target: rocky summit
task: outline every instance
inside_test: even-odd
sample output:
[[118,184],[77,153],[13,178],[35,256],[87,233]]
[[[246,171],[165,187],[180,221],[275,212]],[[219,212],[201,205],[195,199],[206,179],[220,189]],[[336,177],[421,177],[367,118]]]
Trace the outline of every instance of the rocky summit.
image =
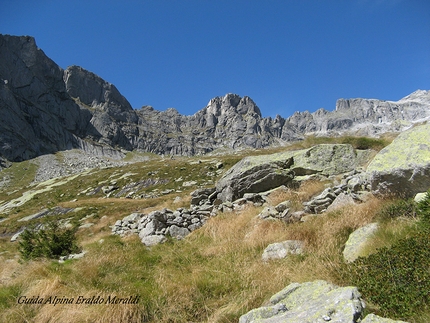
[[77,148],[98,156],[123,157],[121,152],[136,150],[164,154],[189,156],[208,153],[217,149],[259,148],[278,145],[302,139],[307,135],[335,135],[349,133],[357,135],[376,135],[386,132],[399,132],[411,127],[413,123],[427,120],[430,116],[430,91],[417,91],[396,102],[371,99],[339,99],[333,112],[322,109],[313,112],[298,112],[287,118],[278,115],[274,118],[262,116],[260,109],[250,97],[231,94],[211,99],[205,107],[190,116],[184,116],[172,108],[160,112],[147,105],[135,110],[115,86],[81,67],[72,66],[64,70],[49,58],[37,47],[34,37],[0,35],[0,107],[1,111],[0,136],[0,157],[10,161],[21,161],[49,153]]

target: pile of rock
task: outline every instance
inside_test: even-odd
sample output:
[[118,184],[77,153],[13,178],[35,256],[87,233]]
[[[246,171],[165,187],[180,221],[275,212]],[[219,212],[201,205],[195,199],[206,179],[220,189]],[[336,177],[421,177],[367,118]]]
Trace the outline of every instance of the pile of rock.
[[347,204],[351,204],[365,200],[370,191],[370,187],[366,180],[365,176],[360,171],[354,171],[344,175],[341,184],[326,189],[318,195],[314,197],[309,201],[304,203],[304,210],[306,213],[319,214],[331,209],[334,209],[334,206],[343,206]]
[[119,159],[115,159],[103,156],[92,155],[81,150],[73,149],[75,150],[66,150],[56,155],[54,154],[47,154],[38,157],[31,161],[39,165],[33,183],[39,183],[54,178],[73,175],[74,174],[80,173],[88,169],[98,169],[112,167],[120,167],[127,163]]
[[149,214],[137,213],[133,213],[116,222],[112,228],[112,233],[118,235],[123,236],[131,234],[138,234],[143,244],[150,246],[163,242],[169,236],[178,239],[182,239],[190,233],[203,225],[209,217],[214,215],[213,210],[213,206],[201,206],[189,209],[183,208],[179,208],[174,211],[168,209],[164,209],[151,212]]

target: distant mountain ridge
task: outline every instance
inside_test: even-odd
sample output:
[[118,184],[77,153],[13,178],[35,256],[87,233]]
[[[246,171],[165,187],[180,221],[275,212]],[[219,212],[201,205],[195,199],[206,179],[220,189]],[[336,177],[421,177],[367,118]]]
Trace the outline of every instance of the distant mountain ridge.
[[0,35],[0,156],[11,161],[19,161],[62,150],[78,148],[97,155],[120,157],[123,151],[140,150],[159,154],[188,155],[204,154],[220,148],[236,149],[246,147],[258,148],[284,144],[290,141],[303,139],[305,135],[337,135],[347,133],[359,135],[374,135],[405,130],[415,122],[428,120],[430,116],[430,91],[419,90],[396,102],[371,99],[338,99],[334,112],[321,109],[314,112],[297,112],[286,119],[280,116],[263,118],[259,108],[251,98],[231,94],[211,99],[206,107],[189,116],[182,115],[174,109],[159,112],[148,105],[134,111],[130,104],[112,84],[105,81],[98,76],[78,66],[72,66],[64,70],[47,57],[36,45],[33,37]]

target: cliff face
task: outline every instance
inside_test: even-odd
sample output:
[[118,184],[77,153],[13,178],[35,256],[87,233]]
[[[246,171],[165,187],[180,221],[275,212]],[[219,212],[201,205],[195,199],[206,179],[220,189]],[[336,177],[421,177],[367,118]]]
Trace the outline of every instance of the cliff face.
[[263,118],[258,107],[251,98],[231,94],[211,99],[206,107],[191,116],[180,115],[174,108],[159,112],[147,106],[134,111],[130,104],[113,85],[81,67],[73,66],[63,70],[38,49],[33,38],[27,36],[17,37],[0,34],[0,156],[12,161],[18,161],[61,150],[80,148],[96,154],[120,155],[117,151],[138,149],[161,154],[193,155],[207,153],[219,148],[237,149],[243,147],[259,148],[301,139],[307,134],[326,135],[335,135],[347,132],[360,135],[375,135],[389,131],[400,131],[410,126],[411,122],[430,119],[430,91],[417,91],[396,102],[364,99],[338,100],[335,111],[319,110],[313,113],[297,112],[290,117]]
[[419,90],[397,101],[385,101],[374,99],[339,99],[336,103],[336,109],[331,112],[321,109],[311,114],[307,112],[295,114],[286,121],[298,128],[299,132],[306,134],[314,133],[318,135],[334,135],[346,132],[357,135],[372,136],[388,132],[398,132],[410,127],[413,122],[423,121],[430,118],[430,91]]
[[23,37],[1,36],[0,41],[0,140],[0,155],[10,160],[25,160],[46,153],[77,147],[76,137],[83,136],[87,130],[91,115],[88,110],[79,108],[68,94],[63,79],[63,71],[39,49],[36,46],[34,39],[30,37]]

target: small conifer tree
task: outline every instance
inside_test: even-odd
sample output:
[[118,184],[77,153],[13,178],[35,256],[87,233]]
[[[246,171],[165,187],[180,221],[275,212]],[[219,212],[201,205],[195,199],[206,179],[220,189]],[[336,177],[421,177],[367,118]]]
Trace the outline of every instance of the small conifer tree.
[[51,221],[46,222],[43,226],[37,226],[25,229],[21,236],[19,244],[19,251],[24,259],[31,259],[43,257],[54,259],[73,253],[78,252],[80,249],[77,244],[77,240],[75,234],[77,230],[76,226],[72,228],[62,228],[57,221]]

